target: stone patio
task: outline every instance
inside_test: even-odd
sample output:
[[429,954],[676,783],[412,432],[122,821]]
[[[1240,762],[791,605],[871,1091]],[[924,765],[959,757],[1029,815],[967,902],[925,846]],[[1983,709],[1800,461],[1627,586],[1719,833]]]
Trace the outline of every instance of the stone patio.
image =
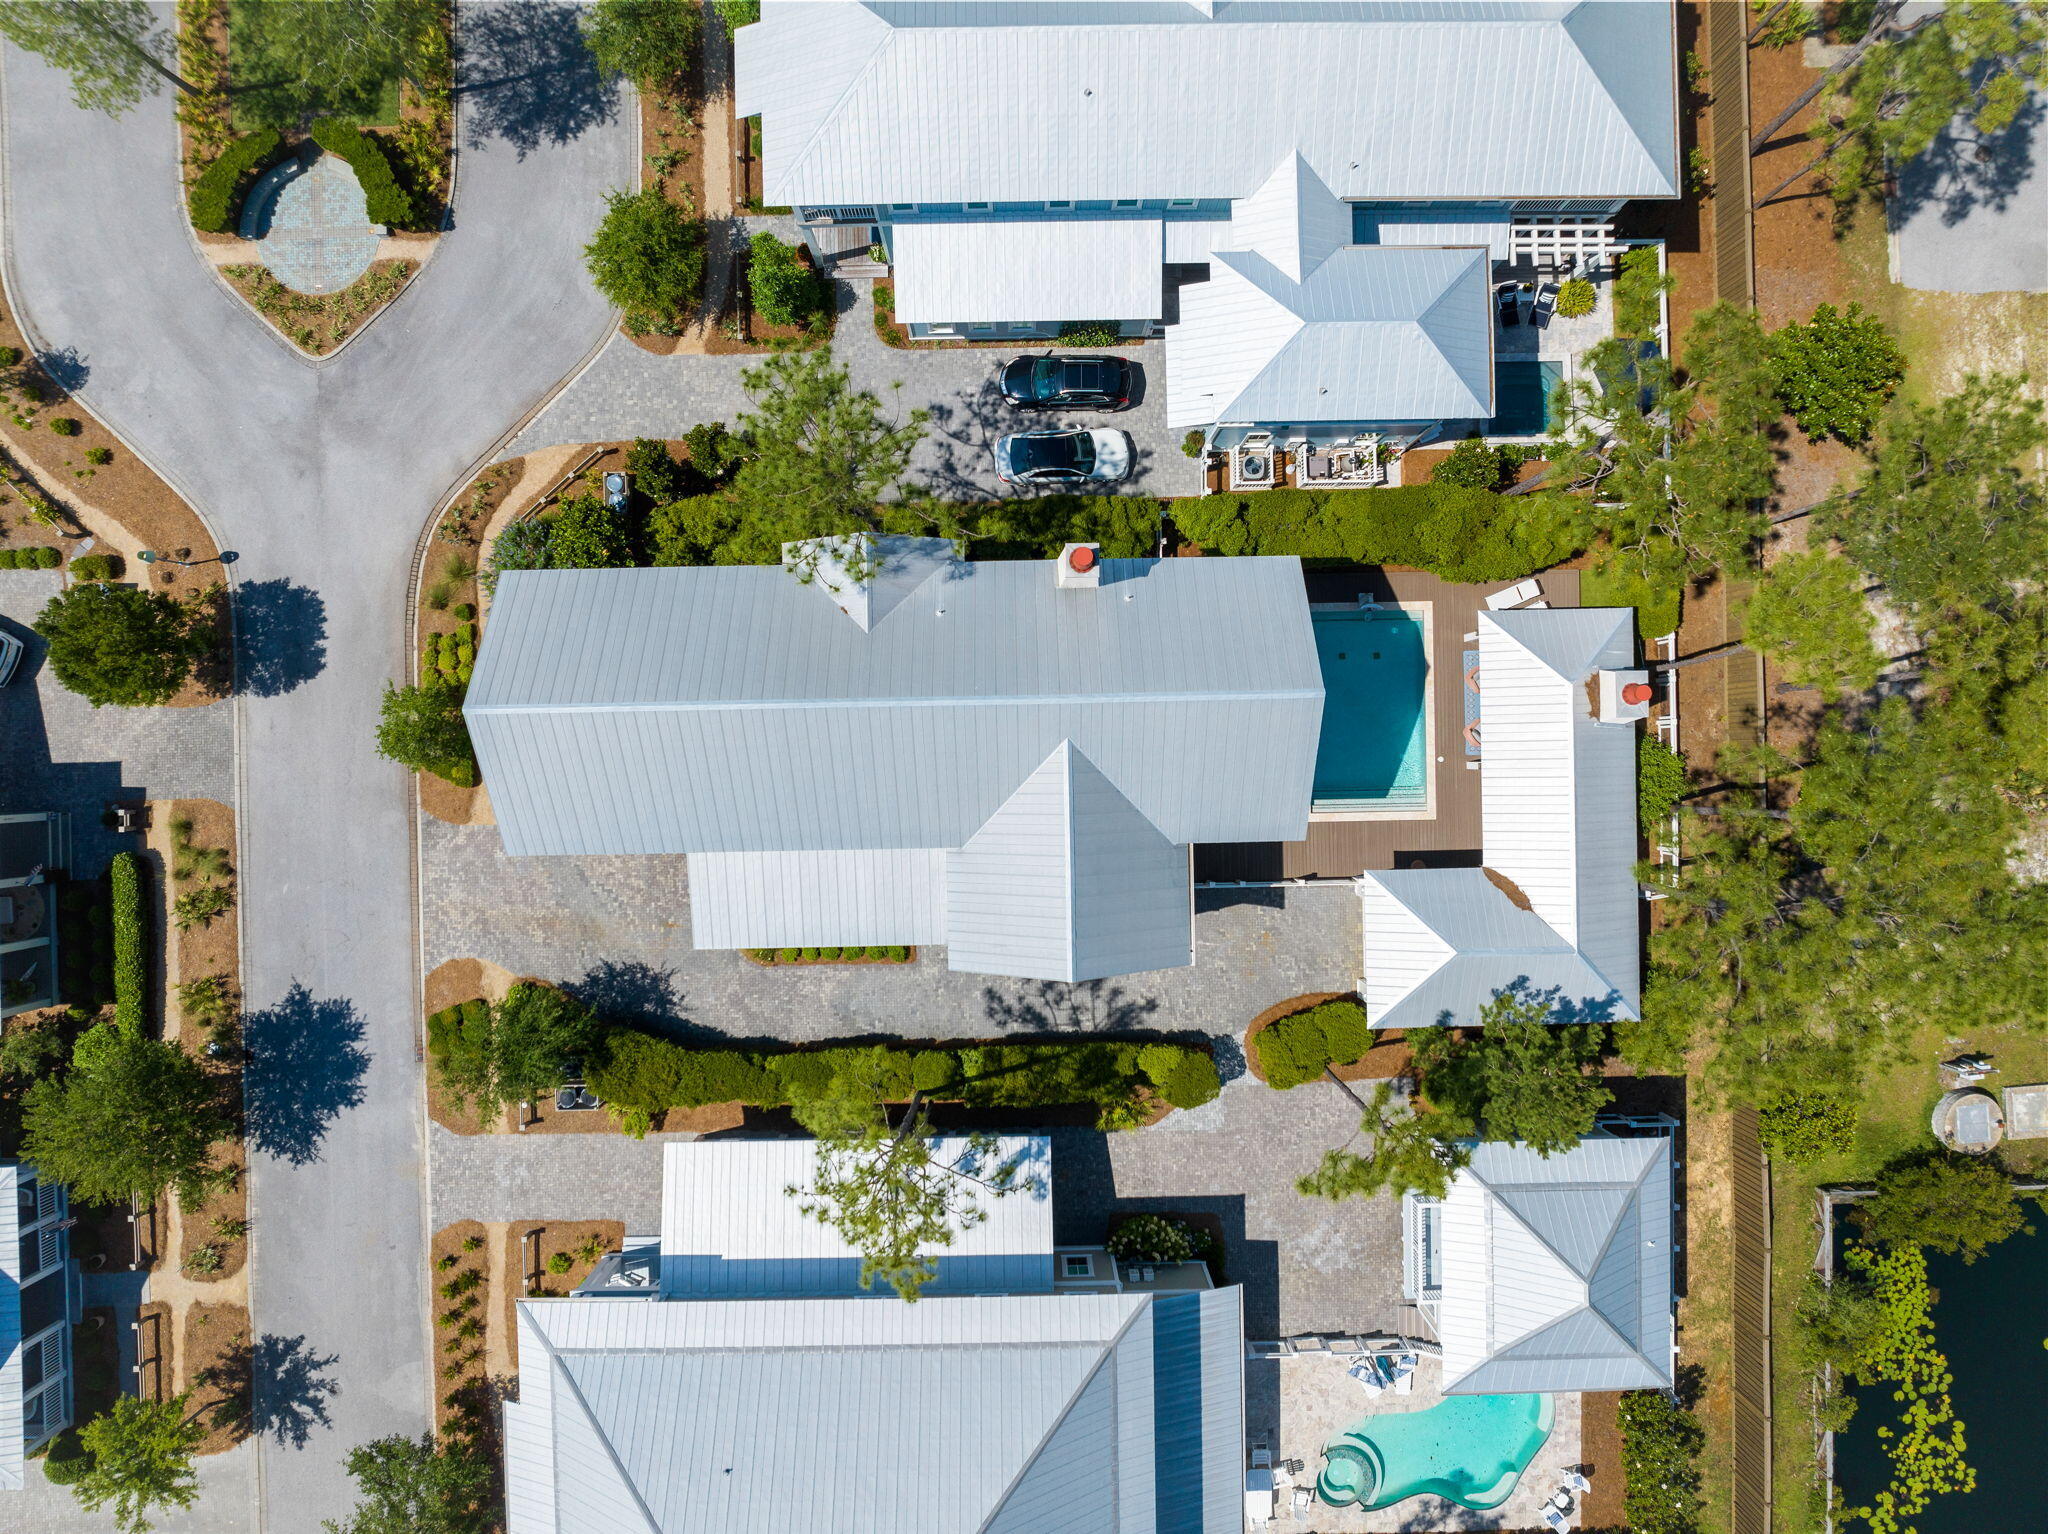
[[289,160],[265,174],[246,200],[241,225],[242,237],[257,240],[262,263],[282,285],[304,294],[321,295],[342,291],[362,276],[374,260],[383,230],[368,220],[365,194],[352,168],[336,154],[319,153],[311,160]]

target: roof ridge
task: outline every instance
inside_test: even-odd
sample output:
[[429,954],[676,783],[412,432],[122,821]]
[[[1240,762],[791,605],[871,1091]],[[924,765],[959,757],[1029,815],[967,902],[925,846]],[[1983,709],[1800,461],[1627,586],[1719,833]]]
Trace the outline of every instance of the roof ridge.
[[[626,1470],[608,1433],[597,1421],[586,1397],[561,1357],[549,1347],[550,1367],[555,1375],[557,1385],[566,1387],[603,1450],[607,1460],[644,1520],[648,1534],[662,1534],[662,1530],[632,1477]],[[558,1454],[559,1435],[550,1422],[549,1445],[551,1457]],[[555,1466],[558,1486],[560,1466],[558,1460]]]
[[852,72],[830,106],[820,113],[811,134],[797,152],[791,156],[783,175],[791,175],[801,166],[838,115],[857,86],[876,69],[877,63],[892,47],[900,31],[897,26],[865,4],[860,4],[856,7],[883,29],[874,47],[859,69]]

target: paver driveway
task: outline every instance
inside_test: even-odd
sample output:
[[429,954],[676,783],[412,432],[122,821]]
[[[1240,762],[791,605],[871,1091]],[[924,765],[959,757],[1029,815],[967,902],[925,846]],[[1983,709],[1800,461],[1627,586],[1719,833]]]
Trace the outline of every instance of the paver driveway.
[[[454,229],[408,293],[342,355],[317,368],[295,355],[218,283],[192,245],[179,204],[173,100],[165,93],[114,119],[76,109],[63,76],[12,50],[5,64],[8,281],[16,311],[41,348],[69,355],[85,378],[80,398],[176,484],[241,556],[238,579],[290,594],[298,615],[286,664],[265,664],[240,700],[242,897],[250,1026],[254,1325],[302,1365],[258,1382],[260,1526],[277,1534],[314,1530],[351,1504],[341,1456],[369,1437],[424,1428],[431,1402],[425,1307],[407,780],[371,750],[380,683],[405,667],[403,605],[409,556],[433,502],[608,331],[613,318],[581,275],[580,247],[600,215],[603,190],[629,183],[634,163],[632,108],[593,79],[572,8],[546,3],[461,5],[462,140]],[[228,1528],[244,1520],[200,1508],[189,1526]]]

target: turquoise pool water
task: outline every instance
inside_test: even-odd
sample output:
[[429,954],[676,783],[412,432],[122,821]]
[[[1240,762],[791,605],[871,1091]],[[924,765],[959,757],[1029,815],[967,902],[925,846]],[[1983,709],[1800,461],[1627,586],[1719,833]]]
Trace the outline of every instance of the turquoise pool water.
[[1329,1442],[1317,1490],[1323,1503],[1379,1509],[1417,1495],[1434,1495],[1478,1511],[1497,1507],[1512,1494],[1526,1467],[1550,1435],[1553,1419],[1552,1401],[1546,1394],[1448,1396],[1435,1406],[1419,1412],[1385,1413],[1364,1418]]
[[1563,364],[1559,362],[1518,359],[1496,361],[1496,416],[1487,423],[1485,436],[1531,436],[1546,433],[1550,423],[1549,403],[1552,392],[1563,377]]
[[1428,666],[1423,622],[1401,611],[1312,610],[1313,625],[1326,696],[1313,783],[1313,807],[1318,811],[1420,809],[1427,804],[1425,703]]

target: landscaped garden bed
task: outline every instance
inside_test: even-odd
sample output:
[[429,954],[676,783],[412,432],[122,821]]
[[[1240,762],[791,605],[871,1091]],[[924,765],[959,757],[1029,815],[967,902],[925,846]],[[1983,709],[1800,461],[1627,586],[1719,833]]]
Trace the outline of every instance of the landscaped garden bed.
[[1326,1068],[1343,1081],[1391,1079],[1408,1073],[1413,1055],[1398,1031],[1384,1035],[1372,1030],[1354,992],[1310,993],[1278,1003],[1257,1015],[1244,1034],[1244,1052],[1250,1074],[1271,1086],[1287,1088],[1326,1077]]
[[1122,335],[1113,322],[1079,322],[1063,325],[1058,336],[1051,338],[1014,337],[984,340],[912,338],[907,326],[895,319],[893,279],[876,279],[872,285],[875,334],[884,344],[894,349],[915,350],[965,348],[1005,350],[1029,350],[1094,351],[1143,345],[1146,337]]
[[[206,1435],[193,1452],[199,1455],[224,1453],[247,1439],[253,1426],[256,1350],[248,1311],[244,1305],[229,1303],[196,1303],[186,1307],[179,1353],[180,1388],[193,1392],[192,1409],[206,1425]],[[296,1409],[306,1411],[315,1403],[299,1401]]]
[[917,948],[904,946],[741,949],[743,958],[761,967],[804,966],[824,964],[903,964],[917,962]]
[[[435,1231],[429,1252],[435,1344],[435,1425],[438,1433],[457,1431],[494,1435],[496,1413],[491,1381],[511,1374],[508,1315],[494,1299],[504,1287],[501,1248],[493,1243],[491,1228],[477,1221],[462,1221]],[[498,1337],[491,1336],[493,1317],[498,1317]]]
[[303,351],[320,356],[336,349],[397,296],[418,268],[411,260],[378,260],[353,284],[339,293],[323,295],[302,294],[285,286],[262,265],[246,264],[222,267],[222,276],[252,307]]

